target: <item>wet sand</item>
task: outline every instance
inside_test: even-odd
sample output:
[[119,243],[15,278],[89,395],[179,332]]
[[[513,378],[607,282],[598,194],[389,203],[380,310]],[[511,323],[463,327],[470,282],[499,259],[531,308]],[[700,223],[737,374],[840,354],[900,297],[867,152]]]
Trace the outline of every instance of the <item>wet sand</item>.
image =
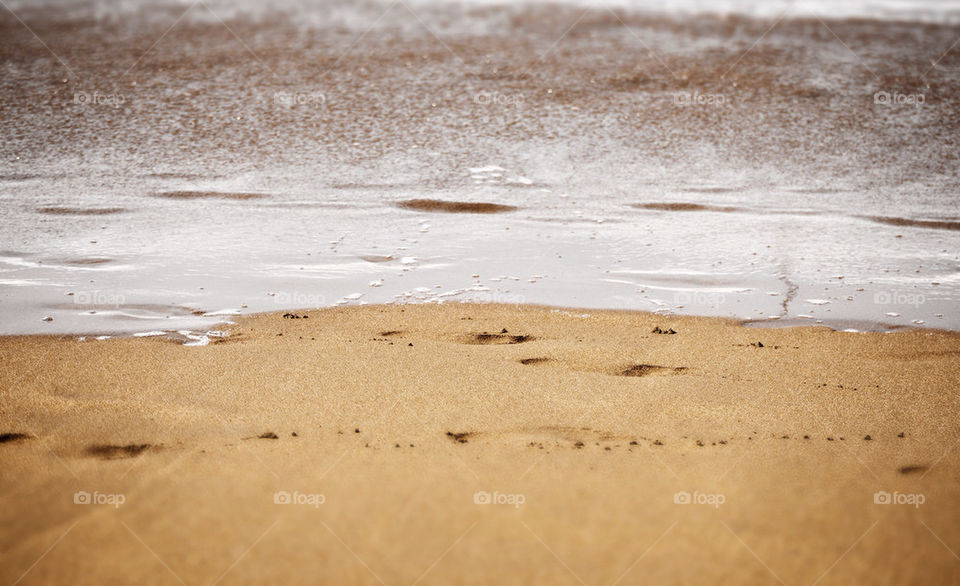
[[[960,68],[957,24],[838,18],[846,10],[815,12],[796,6],[772,18],[647,13],[595,6],[528,5],[490,6],[442,2],[330,2],[211,0],[192,5],[173,0],[107,3],[70,0],[61,11],[23,0],[0,12],[0,50],[6,66],[0,87],[0,215],[8,228],[0,238],[0,333],[133,334],[161,329],[203,331],[220,326],[200,314],[230,311],[256,312],[345,304],[462,299],[803,321],[864,329],[931,327],[960,330],[960,242],[956,209]],[[70,264],[64,258],[113,259],[101,264]],[[395,257],[374,267],[363,258]]]
[[819,328],[752,329],[718,319],[496,305],[451,304],[436,306],[376,306],[267,314],[242,319],[227,337],[194,349],[163,338],[89,341],[52,337],[0,337],[0,528],[0,579],[9,583],[205,583],[640,584],[659,583],[947,583],[958,580],[960,533],[957,374],[960,370],[960,336],[936,330],[854,334]]
[[510,206],[485,202],[469,202],[449,201],[426,199],[415,199],[399,202],[398,206],[402,208],[423,211],[450,213],[500,213],[518,210],[515,206]]

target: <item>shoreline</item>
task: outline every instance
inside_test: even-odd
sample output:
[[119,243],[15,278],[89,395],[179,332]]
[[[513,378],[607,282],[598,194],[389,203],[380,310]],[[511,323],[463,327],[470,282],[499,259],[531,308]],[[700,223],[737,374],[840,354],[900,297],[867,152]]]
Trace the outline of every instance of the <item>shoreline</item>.
[[[593,314],[624,314],[664,321],[678,319],[713,320],[720,323],[759,331],[789,329],[822,328],[841,333],[891,334],[913,332],[925,332],[960,335],[960,330],[931,327],[926,324],[892,324],[840,318],[820,319],[796,317],[780,318],[747,318],[717,315],[658,312],[636,309],[597,308],[531,303],[502,303],[468,300],[441,302],[395,302],[321,307],[291,308],[224,315],[225,321],[210,322],[208,328],[196,328],[97,330],[82,332],[49,332],[0,334],[0,339],[28,338],[51,339],[71,339],[77,341],[104,341],[110,339],[154,339],[177,340],[187,343],[195,341],[192,337],[205,335],[214,339],[228,339],[232,329],[240,328],[247,321],[290,314],[301,314],[398,307],[489,306],[521,311],[526,310],[546,311],[581,317],[588,317]],[[198,313],[201,318],[208,314]]]

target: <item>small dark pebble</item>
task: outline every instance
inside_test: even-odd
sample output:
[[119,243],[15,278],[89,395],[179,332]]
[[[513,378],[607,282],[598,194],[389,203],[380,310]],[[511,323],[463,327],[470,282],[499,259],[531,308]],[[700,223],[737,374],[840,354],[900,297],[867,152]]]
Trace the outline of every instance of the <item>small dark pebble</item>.
[[631,441],[630,444],[631,445],[633,446],[638,445],[638,442],[634,440],[635,441]]
[[359,428],[355,428],[354,433],[360,433],[360,432]]
[[298,437],[298,436],[297,432],[292,432],[291,435],[293,437]]
[[661,446],[664,445],[662,441],[658,439],[653,442],[653,445],[657,446]]
[[278,435],[276,433],[272,432],[266,432],[261,434],[257,437],[260,439],[279,439]]
[[509,332],[508,331],[506,328],[504,328],[501,330],[501,334],[505,334]]
[[900,438],[905,438],[905,434],[904,432],[900,432],[897,437]]
[[672,334],[676,334],[677,332],[671,328],[669,329],[662,329],[658,326],[656,326],[652,331],[651,333],[660,334],[665,334],[667,335]]
[[869,441],[873,439],[870,435],[865,435],[864,438],[864,440]]

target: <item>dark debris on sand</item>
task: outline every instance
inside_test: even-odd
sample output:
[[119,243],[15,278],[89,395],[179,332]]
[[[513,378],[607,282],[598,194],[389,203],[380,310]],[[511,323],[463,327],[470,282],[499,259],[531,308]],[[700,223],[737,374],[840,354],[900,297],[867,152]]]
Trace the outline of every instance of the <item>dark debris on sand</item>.
[[91,456],[106,460],[130,458],[138,456],[152,447],[151,444],[137,444],[119,445],[99,444],[97,445],[89,446],[85,452]]
[[468,438],[472,435],[470,432],[466,432],[456,433],[448,431],[445,435],[450,438],[454,441],[458,443],[468,443]]
[[28,439],[32,439],[33,436],[23,433],[2,433],[0,436],[0,444],[4,443],[21,441]]
[[650,375],[655,373],[667,371],[675,373],[680,373],[687,369],[686,367],[668,367],[656,365],[644,364],[635,364],[623,370],[619,374],[620,376],[633,377],[640,377]]
[[493,344],[518,344],[532,341],[535,337],[528,335],[512,335],[500,333],[492,333],[484,332],[473,336],[473,343],[484,345]]

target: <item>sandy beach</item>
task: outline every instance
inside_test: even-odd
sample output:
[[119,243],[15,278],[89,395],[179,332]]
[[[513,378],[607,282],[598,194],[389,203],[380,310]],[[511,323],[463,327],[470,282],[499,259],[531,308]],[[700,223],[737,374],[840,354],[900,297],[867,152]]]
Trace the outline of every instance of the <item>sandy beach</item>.
[[947,332],[848,333],[819,328],[758,329],[719,319],[481,304],[367,306],[247,316],[225,336],[204,347],[187,347],[163,337],[95,340],[48,336],[0,337],[0,494],[0,580],[6,583],[286,584],[688,584],[934,584],[960,581],[960,524],[957,378],[960,336]]
[[492,584],[790,584],[960,584],[960,164],[960,0],[562,0],[515,0],[0,0],[0,513],[0,584]]

